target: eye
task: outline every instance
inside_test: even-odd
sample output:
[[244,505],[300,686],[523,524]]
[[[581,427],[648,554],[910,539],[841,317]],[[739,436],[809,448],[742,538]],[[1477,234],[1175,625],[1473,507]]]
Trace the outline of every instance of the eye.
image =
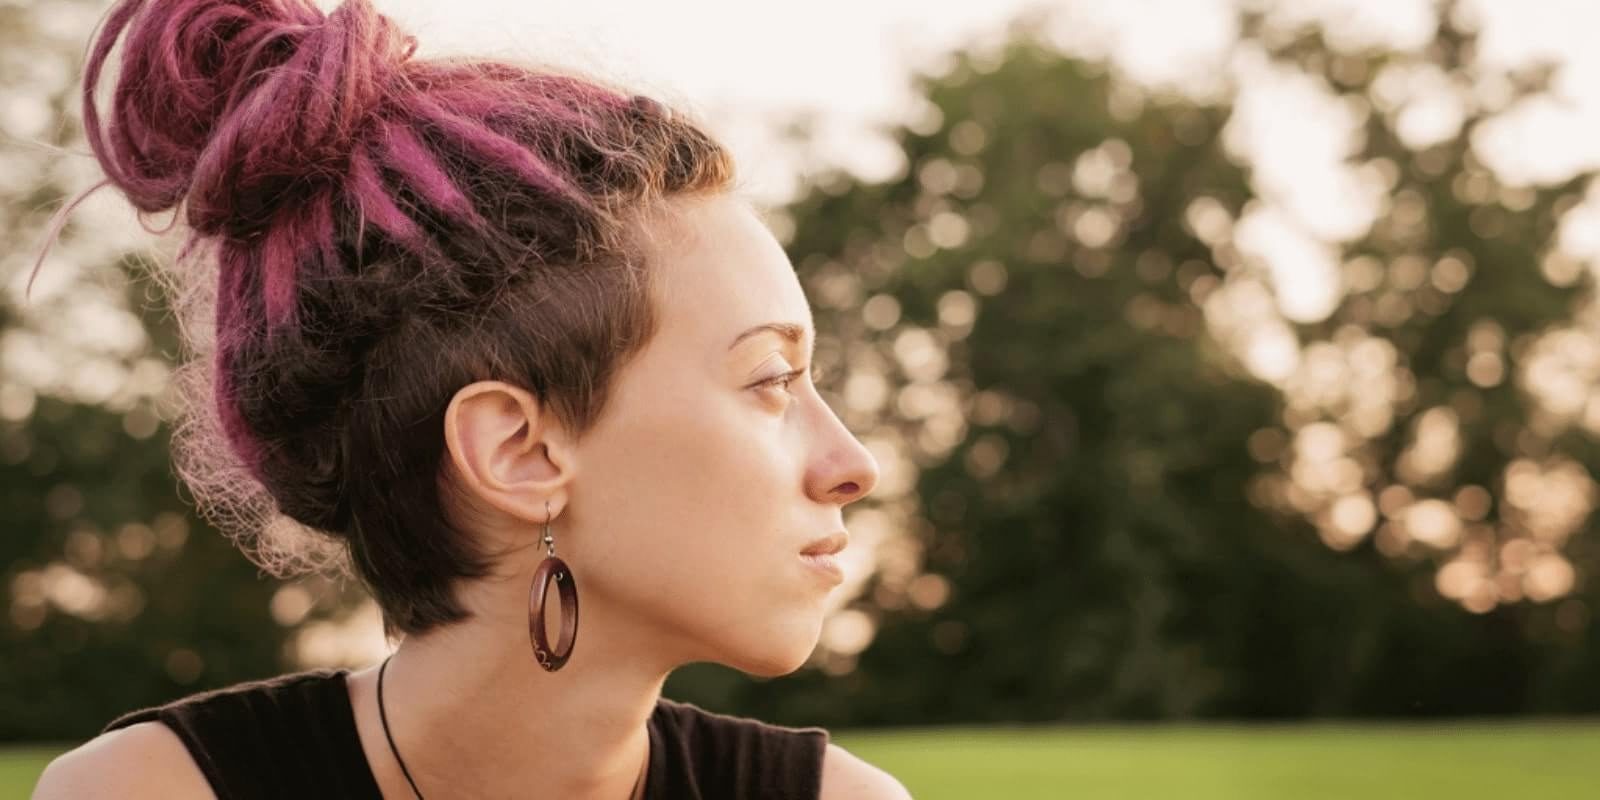
[[806,369],[803,367],[758,382],[755,386],[759,388],[778,386],[787,392],[790,383],[805,373]]

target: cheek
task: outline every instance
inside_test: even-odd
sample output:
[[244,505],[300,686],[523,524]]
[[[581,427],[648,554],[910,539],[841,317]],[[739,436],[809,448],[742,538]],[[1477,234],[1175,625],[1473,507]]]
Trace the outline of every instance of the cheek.
[[792,668],[814,648],[825,594],[797,560],[797,549],[807,533],[801,464],[782,417],[754,396],[722,402],[700,402],[689,414],[640,414],[626,430],[619,428],[594,461],[585,458],[585,475],[574,490],[574,513],[582,509],[586,541],[604,549],[582,553],[591,578],[588,585],[654,630],[665,631],[694,652],[693,658],[720,661],[751,672],[776,674]]
[[606,572],[674,602],[742,590],[742,582],[770,580],[773,564],[800,534],[793,529],[797,501],[803,494],[793,456],[784,451],[781,419],[762,409],[754,397],[694,403],[659,403],[618,426],[584,463],[584,474],[574,489],[574,510],[601,532],[589,540],[606,545]]

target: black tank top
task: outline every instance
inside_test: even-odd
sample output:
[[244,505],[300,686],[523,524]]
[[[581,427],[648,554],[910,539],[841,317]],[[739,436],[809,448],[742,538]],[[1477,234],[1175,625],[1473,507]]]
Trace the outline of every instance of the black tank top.
[[[348,670],[327,668],[287,674],[194,694],[169,703],[122,714],[104,727],[102,733],[149,720],[164,723],[179,736],[220,800],[255,798],[382,798],[359,740],[346,682]],[[823,727],[792,728],[710,712],[691,704],[660,698],[647,723],[650,747],[645,793],[647,800],[719,800],[723,798],[780,798],[784,800],[814,800],[819,796],[822,762],[829,735]]]

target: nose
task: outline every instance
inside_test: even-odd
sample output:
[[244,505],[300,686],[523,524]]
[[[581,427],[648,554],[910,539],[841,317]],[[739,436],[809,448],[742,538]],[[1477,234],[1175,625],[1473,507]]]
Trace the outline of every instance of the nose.
[[880,470],[875,458],[864,444],[844,426],[843,422],[824,404],[820,404],[823,408],[819,444],[808,470],[808,492],[817,502],[844,505],[854,502],[870,494],[878,483]]

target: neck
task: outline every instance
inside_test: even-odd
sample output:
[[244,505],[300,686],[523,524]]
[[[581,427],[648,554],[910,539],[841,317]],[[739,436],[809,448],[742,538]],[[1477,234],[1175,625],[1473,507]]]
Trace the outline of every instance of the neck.
[[[574,655],[561,670],[551,673],[539,667],[529,646],[526,614],[494,616],[483,608],[508,608],[499,602],[478,607],[472,620],[402,642],[384,671],[384,703],[390,736],[424,797],[463,796],[503,797],[536,795],[611,800],[629,799],[648,761],[647,723],[671,666],[642,659],[635,637],[608,624],[617,619],[597,603],[583,604]],[[351,675],[351,695],[363,748],[385,797],[412,797],[412,791],[384,736],[376,698],[377,665]],[[626,651],[616,643],[636,643]]]

